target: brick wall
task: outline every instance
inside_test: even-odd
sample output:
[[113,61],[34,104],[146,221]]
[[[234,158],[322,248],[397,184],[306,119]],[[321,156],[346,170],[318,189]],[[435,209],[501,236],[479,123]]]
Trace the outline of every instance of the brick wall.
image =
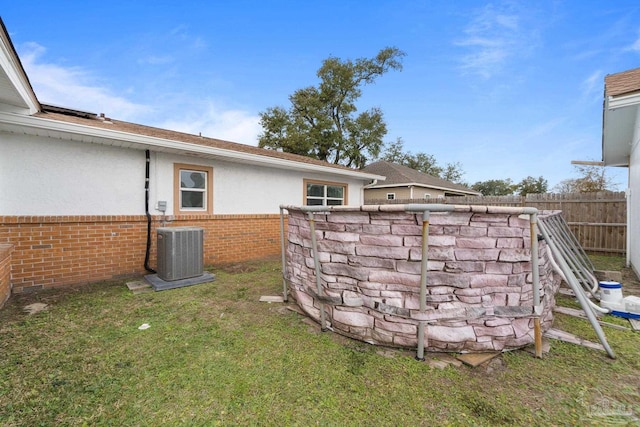
[[[12,244],[14,248],[11,259],[11,281],[14,293],[25,292],[54,287],[75,285],[144,274],[144,264],[147,225],[145,215],[132,216],[72,216],[0,217],[0,244]],[[279,215],[266,215],[227,215],[163,217],[154,215],[152,225],[152,246],[149,265],[156,266],[156,228],[167,226],[196,226],[204,228],[204,265],[213,265],[261,258],[280,253],[280,226]]]
[[9,297],[11,293],[11,284],[10,280],[11,276],[11,255],[13,248],[13,246],[9,244],[0,244],[0,308],[2,308],[4,304]]
[[[321,291],[317,290],[310,224],[305,214],[296,208],[289,209],[289,222],[287,256],[287,276],[293,298],[309,316],[319,322],[322,309],[326,314],[326,320],[334,331],[374,344],[413,348],[417,345],[418,324],[422,321],[427,322],[424,336],[427,349],[434,351],[494,351],[520,347],[532,343],[534,323],[530,227],[528,217],[519,215],[517,209],[456,206],[456,212],[431,214],[428,240],[427,311],[419,311],[422,250],[422,215],[404,212],[402,208],[366,206],[355,210],[337,208],[328,214],[314,214],[320,271]],[[552,326],[554,297],[561,280],[553,271],[546,249],[546,244],[542,241],[537,255],[540,274],[539,288],[542,301],[541,321],[543,331]]]

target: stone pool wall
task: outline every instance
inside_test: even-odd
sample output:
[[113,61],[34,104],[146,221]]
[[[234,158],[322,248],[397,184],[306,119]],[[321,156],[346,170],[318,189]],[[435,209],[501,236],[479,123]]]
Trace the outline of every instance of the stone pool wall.
[[[307,213],[296,207],[288,207],[288,232],[286,252],[286,278],[290,287],[290,293],[304,312],[320,322],[320,308],[324,307],[326,319],[325,327],[339,333],[374,344],[416,349],[419,321],[425,321],[425,349],[432,351],[497,351],[516,348],[533,343],[533,300],[530,231],[529,215],[518,215],[516,208],[460,206],[453,212],[430,214],[428,244],[427,309],[424,313],[419,310],[422,232],[422,213],[406,213],[403,206],[332,207],[329,213],[315,213],[314,218],[321,274],[321,292],[317,292],[310,226]],[[553,272],[544,241],[539,241],[539,261],[540,293],[542,304],[541,322],[543,332],[552,325],[554,297],[561,279]],[[541,213],[541,215],[559,215],[558,211]]]

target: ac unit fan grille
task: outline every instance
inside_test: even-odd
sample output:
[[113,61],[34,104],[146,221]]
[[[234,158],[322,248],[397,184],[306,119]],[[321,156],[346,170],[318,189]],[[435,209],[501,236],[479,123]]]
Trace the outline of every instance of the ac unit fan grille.
[[160,279],[167,281],[174,281],[199,276],[203,274],[203,229],[196,227],[166,227],[157,229],[157,249],[158,253],[157,262],[157,274]]

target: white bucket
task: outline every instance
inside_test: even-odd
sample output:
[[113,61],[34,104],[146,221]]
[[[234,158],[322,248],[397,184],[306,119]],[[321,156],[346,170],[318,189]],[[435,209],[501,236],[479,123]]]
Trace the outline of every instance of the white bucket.
[[622,303],[623,298],[622,291],[622,286],[619,282],[607,281],[600,281],[599,284],[601,304],[605,306],[608,304],[613,304],[617,305]]

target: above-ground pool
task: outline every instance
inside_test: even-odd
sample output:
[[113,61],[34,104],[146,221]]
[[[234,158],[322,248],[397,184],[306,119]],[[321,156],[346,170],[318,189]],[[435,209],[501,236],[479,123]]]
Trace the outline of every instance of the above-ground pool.
[[[320,323],[323,328],[373,344],[407,348],[422,347],[431,351],[498,351],[518,348],[534,342],[534,329],[546,330],[552,325],[554,297],[562,279],[553,272],[546,243],[531,234],[537,216],[560,215],[559,211],[539,213],[534,209],[474,206],[425,205],[367,205],[359,207],[331,207],[322,212],[316,207],[283,207],[288,213],[288,230],[285,241],[286,257],[284,272],[290,294],[305,313]],[[532,245],[537,254],[532,258]],[[427,255],[423,264],[423,250]]]

